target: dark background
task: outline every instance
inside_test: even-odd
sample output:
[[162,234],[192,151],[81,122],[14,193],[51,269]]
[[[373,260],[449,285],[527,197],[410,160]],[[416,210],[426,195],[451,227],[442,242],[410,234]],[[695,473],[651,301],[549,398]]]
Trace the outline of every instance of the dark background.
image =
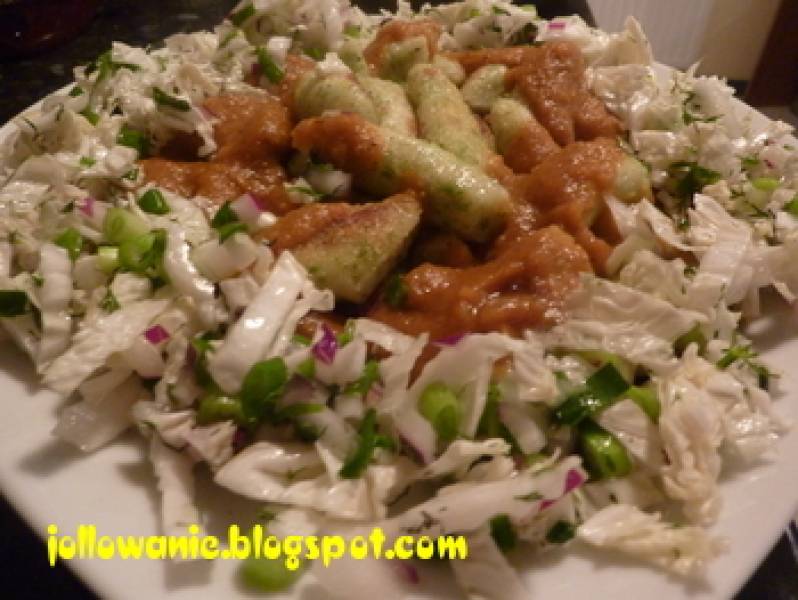
[[[111,41],[116,40],[135,45],[154,44],[171,33],[214,27],[235,4],[234,0],[106,0],[99,3],[97,14],[73,39],[25,58],[16,57],[0,60],[0,125],[41,98],[71,81],[73,67],[87,63],[110,46]],[[44,544],[37,538],[4,499],[0,496],[0,597],[15,599],[63,598],[76,599],[96,597],[61,564],[52,570],[47,564]],[[798,600],[798,570],[788,537],[784,536],[736,600]],[[547,17],[577,13],[592,21],[585,1],[542,0],[536,3],[540,13]],[[63,11],[72,0],[22,0],[22,4],[42,11],[36,17],[39,26],[55,13],[76,16],[78,12]],[[0,38],[8,36],[10,29],[26,29],[24,19],[14,23],[8,14],[0,13]],[[358,4],[369,10],[394,7],[390,0],[362,1]],[[9,51],[0,40],[0,51]]]

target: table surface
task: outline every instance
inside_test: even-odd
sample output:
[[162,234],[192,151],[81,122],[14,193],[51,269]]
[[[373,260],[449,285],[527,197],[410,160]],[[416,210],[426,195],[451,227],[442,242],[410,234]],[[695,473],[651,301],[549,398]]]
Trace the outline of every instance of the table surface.
[[[236,2],[229,0],[104,0],[94,20],[76,38],[61,46],[34,57],[0,62],[0,123],[4,123],[20,111],[71,80],[73,67],[89,62],[116,40],[136,45],[156,43],[171,33],[208,28],[219,22]],[[95,597],[68,569],[60,565],[53,569],[47,565],[45,547],[0,495],[0,587],[5,597],[17,599],[38,598],[91,598]],[[752,578],[735,600],[798,600],[798,531],[793,526],[792,537],[785,534]],[[590,19],[586,2],[578,0],[544,0],[536,3],[540,12],[546,16],[579,12]],[[384,0],[359,2],[368,10],[391,6],[391,2]]]

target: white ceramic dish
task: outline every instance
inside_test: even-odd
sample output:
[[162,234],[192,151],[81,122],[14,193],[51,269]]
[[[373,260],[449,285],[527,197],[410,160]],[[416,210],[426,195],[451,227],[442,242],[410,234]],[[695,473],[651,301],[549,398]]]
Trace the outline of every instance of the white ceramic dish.
[[[65,534],[73,533],[79,524],[94,524],[103,535],[148,535],[158,533],[156,483],[144,454],[141,439],[134,433],[87,457],[50,436],[61,403],[53,393],[41,389],[31,363],[6,340],[0,360],[0,397],[4,416],[0,424],[0,490],[41,536],[52,522]],[[584,597],[596,600],[638,600],[642,598],[729,598],[739,589],[775,543],[798,506],[798,431],[794,430],[780,440],[774,460],[744,470],[724,472],[722,487],[725,506],[714,533],[727,537],[730,550],[711,565],[704,581],[686,582],[636,562],[574,545],[563,551],[535,557],[516,557],[533,594],[547,600],[561,600]],[[78,560],[69,564],[102,598],[124,599],[159,598],[181,599],[226,598],[251,595],[237,585],[234,562],[225,561],[172,564],[166,562]],[[774,298],[765,298],[764,317],[748,328],[766,363],[783,372],[776,410],[798,422],[798,373],[793,369],[798,351],[798,313]],[[252,506],[219,489],[201,484],[198,493],[200,507],[210,516],[209,532],[220,534],[230,522],[248,523]],[[423,568],[421,578],[434,582],[433,598],[458,598],[457,593],[446,584],[441,570]],[[321,598],[311,585],[283,598],[307,600]],[[740,105],[756,122],[764,118],[757,112]],[[8,125],[0,129],[0,145],[12,130]]]

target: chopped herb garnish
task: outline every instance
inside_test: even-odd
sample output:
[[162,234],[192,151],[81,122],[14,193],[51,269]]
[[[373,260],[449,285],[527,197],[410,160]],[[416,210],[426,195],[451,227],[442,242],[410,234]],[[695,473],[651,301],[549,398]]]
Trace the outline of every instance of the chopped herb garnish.
[[360,477],[367,467],[372,458],[374,450],[377,446],[377,432],[376,411],[372,408],[366,412],[358,430],[359,438],[357,447],[354,451],[348,458],[340,470],[339,475],[345,479],[354,479]]
[[684,334],[677,338],[674,344],[674,349],[676,356],[680,357],[691,343],[696,343],[699,348],[699,353],[703,353],[706,347],[707,340],[700,327],[697,323],[693,328]]
[[239,27],[245,23],[249,19],[256,14],[255,8],[252,4],[248,4],[240,9],[240,10],[230,14],[229,18],[232,23],[237,27]]
[[96,160],[95,159],[91,157],[84,156],[80,158],[79,163],[82,166],[90,168],[96,164]]
[[305,346],[310,346],[312,342],[311,338],[304,335],[295,333],[292,337],[292,341],[293,343]]
[[83,249],[83,237],[75,228],[69,228],[65,230],[54,239],[54,243],[66,250],[71,260],[75,261]]
[[0,317],[6,318],[20,316],[28,313],[31,309],[32,305],[29,300],[27,294],[21,290],[0,290]]
[[408,293],[408,287],[402,275],[397,273],[390,278],[385,285],[384,294],[384,298],[387,304],[393,308],[401,308],[406,304]]
[[783,209],[794,217],[798,218],[798,193],[793,198],[784,205]]
[[31,275],[31,279],[33,282],[34,286],[38,288],[42,287],[44,283],[44,279],[42,275],[39,273],[32,273]]
[[509,518],[505,513],[494,517],[490,521],[490,531],[494,541],[499,549],[503,552],[508,552],[515,548],[517,544],[517,536],[514,528]]
[[88,120],[91,125],[96,126],[99,121],[100,116],[89,108],[88,107],[84,109],[78,113]]
[[779,180],[775,178],[769,177],[759,177],[751,180],[751,184],[755,189],[766,192],[773,192],[778,188],[779,184]]
[[556,522],[549,530],[546,535],[547,542],[554,544],[562,544],[567,542],[575,536],[576,528],[572,523],[560,520]]
[[346,24],[343,30],[344,35],[350,37],[360,37],[362,29],[360,25],[352,24]]
[[245,224],[239,221],[238,217],[232,208],[230,201],[223,204],[214,216],[211,222],[212,227],[219,233],[220,242],[224,242],[230,237],[239,232],[246,232],[247,229]]
[[138,177],[139,172],[138,168],[134,168],[122,175],[122,179],[124,179],[130,181],[136,181]]
[[282,358],[275,357],[265,361],[261,361],[252,366],[244,379],[240,395],[244,414],[249,424],[255,425],[263,419],[274,415],[276,401],[282,394],[288,379],[287,368]]
[[101,309],[108,313],[111,313],[121,308],[120,304],[110,288],[109,288],[105,295],[101,300],[98,305]]
[[694,194],[701,192],[705,186],[718,182],[721,178],[721,174],[715,171],[702,167],[695,162],[685,161],[672,163],[668,169],[668,175],[674,179],[672,188],[670,190],[677,199],[679,199],[683,208],[692,207]]
[[71,97],[77,97],[83,94],[85,92],[84,91],[81,87],[76,85],[70,90],[69,95]]
[[309,57],[317,61],[321,61],[325,58],[326,52],[324,49],[316,47],[304,48],[304,53]]
[[185,112],[190,110],[191,106],[189,102],[185,100],[169,94],[157,87],[153,87],[152,96],[155,102],[161,106],[172,108],[179,111]]
[[754,168],[758,166],[761,162],[758,158],[754,156],[746,157],[741,158],[741,163],[744,168],[749,170]]
[[315,374],[315,361],[313,357],[309,357],[297,365],[296,369],[296,373],[307,379],[313,378]]
[[377,361],[373,360],[369,360],[365,365],[363,372],[357,380],[349,384],[344,390],[345,394],[365,396],[371,388],[379,379],[379,366]]
[[349,343],[354,339],[354,334],[355,322],[352,320],[348,320],[345,325],[343,330],[336,335],[337,342],[339,347],[343,347]]
[[502,15],[509,16],[511,13],[505,9],[502,8],[497,6],[493,6],[492,9],[493,14],[498,15]]
[[745,360],[754,358],[758,355],[752,349],[750,345],[746,346],[734,346],[728,349],[724,355],[718,360],[716,364],[719,369],[725,369],[738,360]]

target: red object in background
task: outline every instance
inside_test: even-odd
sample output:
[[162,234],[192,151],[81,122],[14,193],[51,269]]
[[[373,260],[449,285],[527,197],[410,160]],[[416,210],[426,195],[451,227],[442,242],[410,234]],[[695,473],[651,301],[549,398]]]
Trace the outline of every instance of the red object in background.
[[93,17],[99,4],[99,0],[0,0],[0,58],[4,59],[29,55],[50,48],[75,36]]

